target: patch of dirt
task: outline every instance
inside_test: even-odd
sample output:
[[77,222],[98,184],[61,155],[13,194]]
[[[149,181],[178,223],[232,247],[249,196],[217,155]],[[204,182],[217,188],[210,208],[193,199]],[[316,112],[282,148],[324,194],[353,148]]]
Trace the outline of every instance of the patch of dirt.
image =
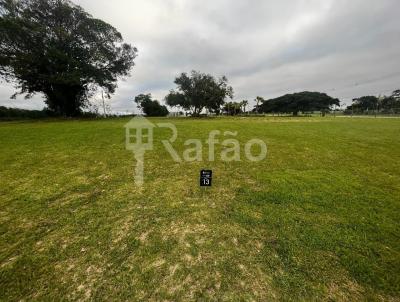
[[346,282],[340,282],[340,284],[335,283],[331,283],[328,288],[327,294],[326,301],[344,301],[342,302],[349,301],[362,300],[363,296],[364,289],[361,286],[354,282],[349,280],[344,281]]
[[150,233],[150,231],[147,231],[143,233],[139,236],[139,240],[143,243],[145,243],[147,240],[148,236]]
[[126,219],[114,233],[113,236],[114,240],[113,241],[114,244],[118,244],[120,242],[126,237],[127,237],[129,230],[130,230],[133,223],[131,218],[129,217],[130,218]]
[[3,268],[7,267],[5,266],[10,266],[14,264],[19,257],[20,256],[15,256],[13,257],[12,257],[8,259],[2,263],[1,263],[0,267]]

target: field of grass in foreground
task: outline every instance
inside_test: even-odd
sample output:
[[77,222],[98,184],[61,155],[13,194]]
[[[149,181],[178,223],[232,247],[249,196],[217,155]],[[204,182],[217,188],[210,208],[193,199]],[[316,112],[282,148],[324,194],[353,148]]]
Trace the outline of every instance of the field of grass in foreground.
[[[170,136],[165,130],[155,130],[155,149],[146,153],[144,189],[140,191],[135,188],[133,180],[134,155],[125,149],[124,125],[128,120],[17,122],[0,124],[0,300],[129,300],[172,301],[315,300],[335,301],[356,300],[399,301],[400,294],[400,119],[288,118],[223,118],[202,120],[182,119],[155,119],[151,122],[172,122],[178,127],[179,137],[174,145],[182,156],[185,139],[198,138],[205,141],[210,130],[238,131],[238,139],[243,143],[252,138],[264,139],[268,146],[268,158],[259,164],[245,161],[232,163],[216,162],[174,163],[159,141]],[[199,189],[198,184],[199,171],[203,168],[213,168],[214,181],[212,189]],[[205,145],[204,158],[208,155]]]

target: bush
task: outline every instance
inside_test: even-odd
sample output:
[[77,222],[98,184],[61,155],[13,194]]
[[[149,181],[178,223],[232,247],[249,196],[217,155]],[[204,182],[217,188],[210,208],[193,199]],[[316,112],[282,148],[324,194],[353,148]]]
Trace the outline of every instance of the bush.
[[50,117],[52,113],[49,111],[45,109],[41,110],[28,110],[16,108],[9,108],[2,106],[0,106],[0,119],[34,119]]

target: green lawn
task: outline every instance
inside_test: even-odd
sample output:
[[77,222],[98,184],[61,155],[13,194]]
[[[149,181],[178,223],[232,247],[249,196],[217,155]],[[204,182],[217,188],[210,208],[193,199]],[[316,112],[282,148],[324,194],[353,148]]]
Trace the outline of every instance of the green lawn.
[[[128,119],[88,121],[4,122],[0,125],[0,301],[61,300],[242,301],[291,300],[340,301],[355,300],[400,301],[400,119],[300,118],[270,118],[172,119],[156,119],[151,122],[172,122],[178,127],[179,137],[174,145],[182,155],[186,138],[207,139],[210,130],[239,131],[238,138],[243,143],[252,138],[261,138],[268,144],[268,158],[260,163],[244,161],[231,163],[218,161],[175,164],[158,140],[169,136],[165,130],[155,131],[156,148],[145,155],[145,184],[142,190],[135,188],[133,176],[135,162],[132,152],[125,150],[124,125]],[[210,167],[214,173],[213,188],[198,188],[199,170]]]

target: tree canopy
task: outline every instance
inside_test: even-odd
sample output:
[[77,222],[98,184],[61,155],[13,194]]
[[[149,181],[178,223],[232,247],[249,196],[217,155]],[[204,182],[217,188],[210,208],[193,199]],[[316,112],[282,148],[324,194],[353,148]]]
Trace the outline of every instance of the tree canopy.
[[324,93],[314,92],[310,92],[306,91],[304,92],[289,94],[273,99],[270,99],[265,101],[255,109],[265,113],[291,113],[296,116],[300,112],[306,112],[317,111],[326,112],[330,110],[333,105],[339,106],[340,104],[339,100],[331,97]]
[[373,96],[364,96],[353,100],[353,104],[355,108],[359,109],[362,111],[374,110],[377,109],[379,103],[379,99],[377,97]]
[[244,114],[245,112],[246,114],[246,109],[249,103],[249,101],[247,100],[242,100],[241,104],[242,104]]
[[208,109],[211,112],[219,113],[227,97],[233,98],[233,91],[232,87],[228,85],[228,79],[224,76],[216,80],[212,75],[201,73],[193,70],[190,75],[183,73],[175,79],[174,83],[177,85],[177,90],[173,90],[165,97],[167,105],[174,107],[180,106],[185,110],[191,111],[193,116],[198,116],[204,108]]
[[228,102],[224,105],[223,110],[226,114],[227,114],[232,116],[240,114],[244,112],[242,109],[243,109],[243,102]]
[[89,97],[99,88],[103,89],[107,96],[115,92],[117,79],[128,75],[130,70],[134,65],[134,59],[137,54],[137,49],[128,44],[124,43],[121,34],[112,26],[101,20],[93,18],[80,7],[67,0],[0,0],[0,74],[6,81],[14,82],[20,94],[24,94],[29,97],[36,93],[44,93],[45,101],[51,111],[68,116],[78,115],[85,106]]
[[153,100],[151,94],[141,94],[137,96],[136,96],[134,101],[136,102],[138,106],[143,112],[146,116],[167,116],[169,113],[168,109],[164,106],[160,104],[157,100]]
[[373,96],[365,96],[353,99],[352,105],[348,106],[346,110],[346,114],[355,113],[365,113],[372,112],[379,113],[377,112],[386,113],[400,113],[400,90],[394,90],[390,96],[377,97]]

